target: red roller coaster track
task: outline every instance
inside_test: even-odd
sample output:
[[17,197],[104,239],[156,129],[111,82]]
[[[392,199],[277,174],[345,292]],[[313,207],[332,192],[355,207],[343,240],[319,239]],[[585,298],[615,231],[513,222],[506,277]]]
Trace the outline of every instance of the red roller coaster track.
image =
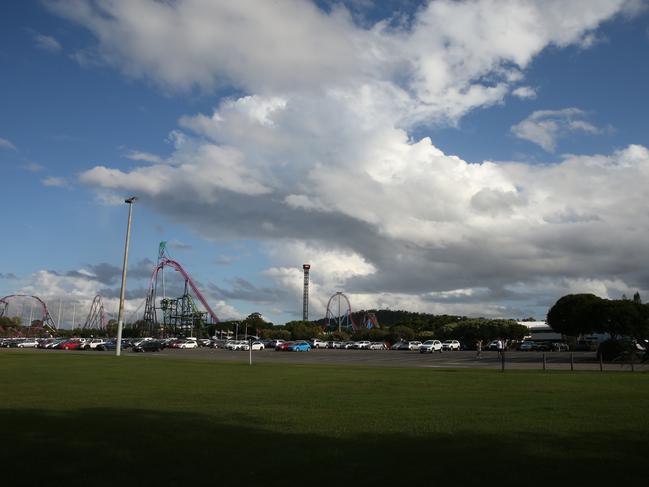
[[198,299],[212,318],[215,323],[219,321],[218,317],[207,302],[203,295],[193,281],[190,276],[178,262],[167,258],[164,258],[159,261],[152,274],[149,287],[148,296],[152,295],[158,272],[166,266],[171,267],[180,273],[189,285]]
[[83,326],[84,329],[100,329],[102,330],[106,328],[107,321],[102,296],[98,294],[94,297],[90,309],[85,322]]
[[8,300],[15,298],[30,298],[36,300],[39,304],[42,310],[41,319],[42,326],[47,327],[51,329],[55,329],[56,327],[45,302],[37,296],[24,294],[13,294],[0,298],[0,304],[3,304],[0,308],[0,316],[3,316],[9,304]]

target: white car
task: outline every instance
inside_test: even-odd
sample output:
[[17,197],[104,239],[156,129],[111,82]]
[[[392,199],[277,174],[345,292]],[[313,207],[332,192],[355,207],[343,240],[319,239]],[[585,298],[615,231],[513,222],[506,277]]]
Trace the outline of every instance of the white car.
[[454,350],[459,351],[461,347],[459,341],[455,340],[445,340],[442,344],[443,351],[444,350]]
[[387,348],[386,344],[383,342],[373,342],[369,345],[368,349],[371,350],[386,350]]
[[20,348],[36,348],[38,345],[38,341],[34,339],[27,339],[23,341],[19,343],[18,343],[17,347]]
[[419,349],[420,353],[425,353],[442,352],[443,348],[443,343],[438,340],[428,340],[421,344]]
[[264,350],[265,348],[264,344],[262,342],[258,341],[254,341],[251,346],[253,351],[260,350]]
[[179,342],[178,348],[181,349],[191,349],[198,348],[198,344],[197,341],[193,340],[187,340],[180,343]]
[[342,342],[333,340],[335,341],[331,341],[327,342],[327,348],[334,349],[338,349],[342,348]]
[[103,339],[90,339],[85,341],[81,348],[85,349],[83,350],[88,350],[95,349],[98,345],[106,343],[107,342]]
[[227,342],[225,348],[228,350],[249,350],[249,346],[248,342],[239,340],[239,341],[232,340],[234,341],[232,341]]
[[313,340],[312,338],[311,344],[312,348],[327,348],[327,342],[323,340],[315,338]]
[[357,349],[369,349],[371,342],[369,341],[358,341],[353,344],[352,348]]

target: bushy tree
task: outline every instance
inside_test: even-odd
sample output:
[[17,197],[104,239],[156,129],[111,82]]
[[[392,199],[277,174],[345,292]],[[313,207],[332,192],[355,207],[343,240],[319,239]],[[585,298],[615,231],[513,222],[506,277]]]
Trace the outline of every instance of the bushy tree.
[[407,326],[401,325],[397,325],[390,328],[389,333],[387,336],[388,339],[392,344],[401,340],[406,340],[406,341],[414,339],[415,333],[413,329]]
[[557,301],[548,312],[547,319],[548,325],[556,332],[571,336],[577,336],[598,331],[602,331],[604,327],[602,324],[602,314],[603,300],[593,294],[572,294],[564,296]]
[[613,337],[629,336],[639,338],[646,338],[649,334],[649,308],[634,299],[609,300],[600,298],[591,294],[577,294],[564,296],[558,300],[548,313],[547,323],[556,331],[571,336],[577,336],[593,332],[608,333]]

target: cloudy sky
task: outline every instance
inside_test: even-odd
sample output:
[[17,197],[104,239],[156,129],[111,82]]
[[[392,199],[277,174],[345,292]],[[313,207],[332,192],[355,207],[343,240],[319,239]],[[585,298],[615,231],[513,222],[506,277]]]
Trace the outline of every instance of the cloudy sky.
[[385,308],[491,317],[544,317],[549,306],[565,293],[590,292],[613,299],[636,291],[649,296],[648,246],[649,129],[649,11],[644,0],[309,1],[129,0],[33,0],[4,6],[0,21],[0,145],[2,220],[0,294],[37,293],[70,323],[73,305],[85,311],[96,292],[105,296],[109,312],[115,313],[127,210],[123,197],[136,194],[126,317],[138,317],[159,242],[168,241],[169,253],[193,275],[220,318],[236,318],[257,311],[278,324],[301,316],[302,263],[312,264],[311,318],[323,317],[328,298],[338,290],[347,293],[354,309]]

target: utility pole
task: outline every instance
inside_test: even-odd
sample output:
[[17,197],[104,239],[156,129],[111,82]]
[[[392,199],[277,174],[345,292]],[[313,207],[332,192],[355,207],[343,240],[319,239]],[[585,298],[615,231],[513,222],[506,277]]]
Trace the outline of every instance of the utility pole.
[[309,278],[310,264],[304,264],[303,267],[304,276],[303,299],[303,321],[308,321],[308,311],[309,289]]
[[57,329],[61,328],[60,327],[61,316],[62,308],[62,298],[60,298],[58,313],[57,322]]
[[126,237],[123,264],[121,285],[118,318],[118,325],[116,345],[116,356],[121,356],[121,344],[124,313],[124,303],[126,284],[126,277],[128,261],[128,254],[130,239],[130,235],[132,216],[132,203],[137,200],[137,197],[133,196],[125,200],[128,205],[128,216]]

